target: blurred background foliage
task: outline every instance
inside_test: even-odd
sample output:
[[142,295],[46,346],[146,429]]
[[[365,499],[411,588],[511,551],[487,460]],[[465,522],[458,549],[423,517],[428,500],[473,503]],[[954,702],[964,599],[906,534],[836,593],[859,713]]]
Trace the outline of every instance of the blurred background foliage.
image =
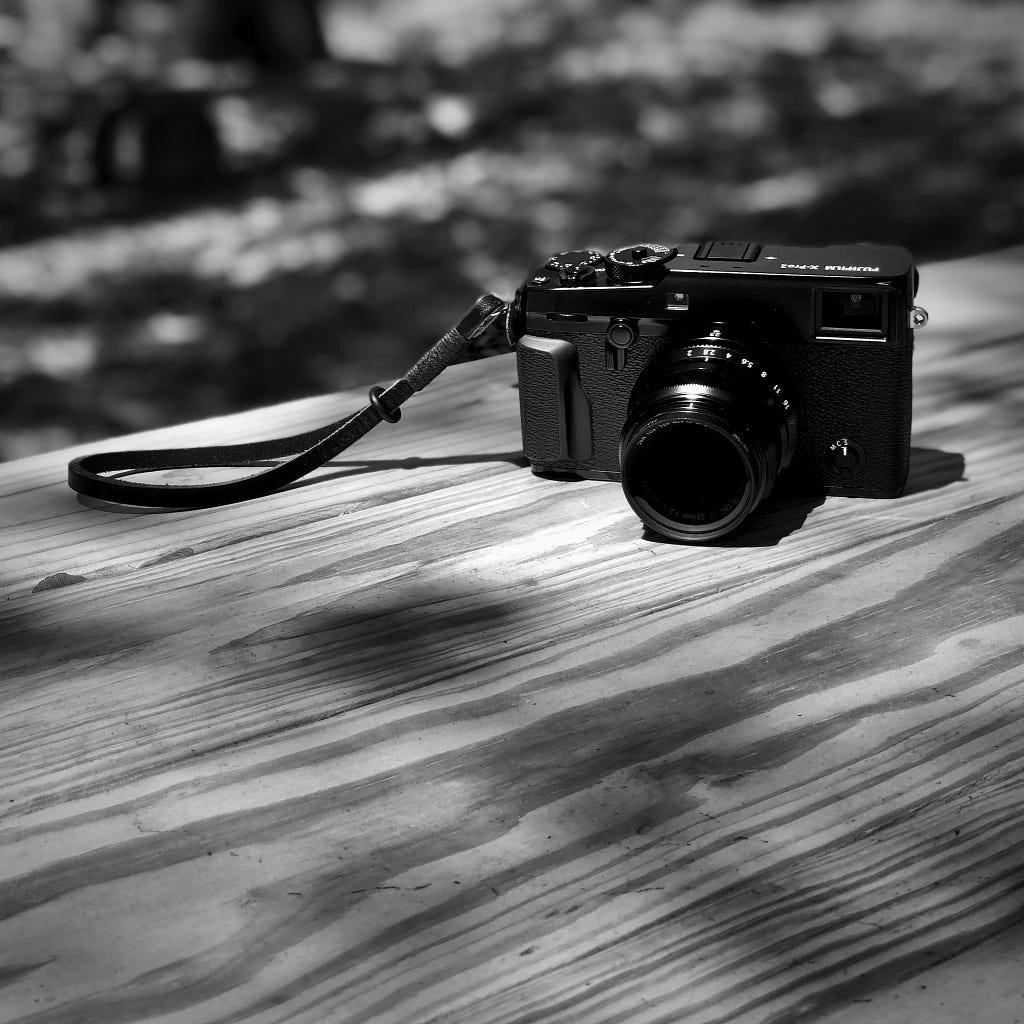
[[924,261],[1021,242],[1024,231],[1024,8],[1017,0],[690,0],[218,0],[0,0],[0,459],[394,377],[484,289],[509,296],[526,271],[555,250],[610,247],[642,239],[675,242],[716,235],[813,242],[870,240],[906,244]]

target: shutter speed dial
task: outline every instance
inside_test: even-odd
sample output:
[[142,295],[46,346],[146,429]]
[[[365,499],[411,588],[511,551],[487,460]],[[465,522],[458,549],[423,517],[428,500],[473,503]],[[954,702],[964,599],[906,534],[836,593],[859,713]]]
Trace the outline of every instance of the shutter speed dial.
[[677,256],[677,249],[657,243],[644,242],[618,248],[608,253],[606,259],[609,275],[615,283],[645,283],[656,280],[662,275],[664,264]]

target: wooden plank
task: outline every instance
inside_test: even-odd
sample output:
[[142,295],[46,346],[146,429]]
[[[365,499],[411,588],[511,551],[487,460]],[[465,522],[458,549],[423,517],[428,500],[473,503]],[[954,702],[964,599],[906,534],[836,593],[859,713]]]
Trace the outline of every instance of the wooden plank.
[[[1024,249],[925,268],[921,299],[934,321],[918,338],[912,483],[901,500],[777,502],[732,544],[704,549],[646,538],[615,484],[539,480],[522,467],[511,356],[452,368],[409,405],[401,425],[375,429],[348,457],[287,492],[231,509],[121,516],[79,504],[63,484],[66,451],[0,466],[0,701],[0,918],[0,1019],[7,1021],[634,1022],[907,1019],[907,1003],[948,1022],[984,1001],[986,1021],[1014,1021],[1022,1001],[1024,800],[1016,780],[1024,762],[1021,554],[1024,470],[1018,449],[1024,397],[1020,283]],[[116,445],[240,440],[308,428],[362,401],[356,394],[302,402],[119,441]]]

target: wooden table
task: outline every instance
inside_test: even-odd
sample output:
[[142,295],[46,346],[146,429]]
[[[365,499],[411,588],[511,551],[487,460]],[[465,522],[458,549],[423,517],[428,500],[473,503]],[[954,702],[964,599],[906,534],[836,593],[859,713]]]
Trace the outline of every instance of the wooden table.
[[[646,538],[616,484],[541,480],[522,467],[512,356],[456,366],[407,406],[402,424],[377,428],[344,458],[287,492],[234,508],[167,514],[115,514],[80,503],[64,484],[67,451],[1,466],[0,1020],[63,1022],[419,1022],[501,1024],[545,1022],[1024,1021],[1024,457],[1024,249],[924,268],[921,298],[933,321],[917,338],[915,437],[909,493],[897,501],[842,499],[774,506],[729,546],[681,547]],[[363,402],[357,394],[322,398],[135,437],[129,446],[241,440],[316,426]]]

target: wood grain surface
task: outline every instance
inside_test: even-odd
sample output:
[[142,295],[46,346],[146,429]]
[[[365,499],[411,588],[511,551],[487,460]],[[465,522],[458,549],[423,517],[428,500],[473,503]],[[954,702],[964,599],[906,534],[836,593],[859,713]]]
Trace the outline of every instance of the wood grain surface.
[[[888,1021],[1024,1021],[1024,571],[1024,249],[924,268],[921,297],[933,320],[918,336],[911,482],[903,499],[776,501],[734,542],[700,549],[646,537],[615,484],[542,480],[523,468],[511,356],[454,367],[408,405],[401,425],[378,427],[347,457],[280,495],[229,509],[121,515],[80,502],[63,484],[68,451],[0,466],[0,1020],[7,1022],[400,1022],[464,1024]],[[134,437],[128,444],[224,442],[305,429],[362,403],[352,393]]]

